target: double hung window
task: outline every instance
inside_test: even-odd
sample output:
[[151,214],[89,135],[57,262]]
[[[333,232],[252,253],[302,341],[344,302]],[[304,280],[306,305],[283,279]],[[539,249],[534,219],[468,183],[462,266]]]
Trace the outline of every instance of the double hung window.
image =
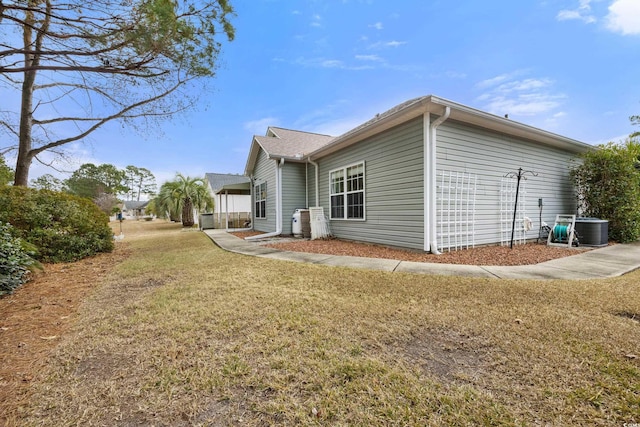
[[254,189],[255,209],[254,213],[256,218],[266,218],[266,210],[267,188],[267,184],[268,183],[265,182],[255,185]]
[[364,161],[357,164],[334,170],[330,172],[330,219],[365,219],[365,185],[364,187],[365,174]]

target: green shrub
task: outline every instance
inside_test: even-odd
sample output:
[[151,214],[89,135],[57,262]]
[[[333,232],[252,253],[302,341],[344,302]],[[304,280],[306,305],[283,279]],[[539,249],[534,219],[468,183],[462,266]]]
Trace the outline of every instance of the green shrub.
[[616,144],[612,143],[601,145],[599,150],[591,151],[582,155],[583,163],[572,169],[571,173],[576,182],[579,206],[584,215],[609,220],[609,238],[622,243],[634,241],[640,239],[640,173],[638,169],[640,154],[640,143],[633,139],[629,139],[623,144]]
[[35,261],[30,255],[34,254],[24,249],[21,240],[13,236],[13,227],[9,224],[0,223],[0,296],[6,294],[12,293],[16,288],[28,281],[31,266],[35,265]]
[[66,262],[73,261],[102,252],[110,252],[113,248],[112,231],[108,225],[109,218],[90,200],[63,193],[12,186],[0,188],[0,221],[10,223],[15,229],[15,235],[32,244],[37,248],[37,259],[44,262]]

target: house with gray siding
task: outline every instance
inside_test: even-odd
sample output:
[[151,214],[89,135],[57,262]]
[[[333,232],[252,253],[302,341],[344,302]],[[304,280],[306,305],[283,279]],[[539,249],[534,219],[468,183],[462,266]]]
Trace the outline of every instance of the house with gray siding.
[[252,142],[244,174],[250,177],[252,185],[253,219],[252,224],[254,230],[269,233],[291,235],[291,221],[293,212],[299,208],[306,208],[309,204],[307,188],[307,181],[309,162],[304,154],[317,150],[335,138],[329,136],[274,127],[269,127],[265,136],[254,136]]
[[[542,213],[542,221],[553,225],[556,214],[572,214],[576,212],[575,193],[569,174],[571,164],[580,154],[592,149],[591,145],[431,95],[413,99],[398,105],[340,136],[335,137],[270,127],[265,136],[254,136],[245,172],[252,180],[252,201],[254,205],[254,230],[272,234],[291,234],[291,217],[295,208],[322,207],[333,235],[338,238],[433,252],[509,241],[515,212],[515,239],[519,242],[537,238]],[[518,185],[515,177],[521,168],[523,177]]]

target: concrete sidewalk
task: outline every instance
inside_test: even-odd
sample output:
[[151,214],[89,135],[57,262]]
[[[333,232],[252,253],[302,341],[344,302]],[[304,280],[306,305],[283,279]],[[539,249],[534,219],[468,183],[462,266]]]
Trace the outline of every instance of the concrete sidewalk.
[[204,230],[214,243],[225,250],[236,253],[286,261],[303,262],[322,265],[339,266],[396,272],[437,275],[514,279],[585,279],[615,277],[640,268],[640,242],[629,244],[620,244],[591,250],[587,252],[578,252],[573,256],[561,258],[534,265],[518,266],[479,266],[433,263],[424,263],[382,259],[283,251],[267,247],[235,237],[223,230]]

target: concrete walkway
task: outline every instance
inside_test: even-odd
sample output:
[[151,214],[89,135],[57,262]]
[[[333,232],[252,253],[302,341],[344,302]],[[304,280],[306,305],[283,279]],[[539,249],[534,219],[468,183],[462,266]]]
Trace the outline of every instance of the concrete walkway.
[[338,266],[376,270],[422,274],[512,279],[586,279],[616,277],[640,268],[640,242],[629,244],[621,244],[595,249],[585,252],[578,252],[573,256],[561,258],[534,265],[518,266],[482,266],[413,262],[383,259],[283,251],[267,247],[235,237],[223,230],[204,230],[214,243],[225,250],[236,253],[285,261],[302,262],[332,266]]

